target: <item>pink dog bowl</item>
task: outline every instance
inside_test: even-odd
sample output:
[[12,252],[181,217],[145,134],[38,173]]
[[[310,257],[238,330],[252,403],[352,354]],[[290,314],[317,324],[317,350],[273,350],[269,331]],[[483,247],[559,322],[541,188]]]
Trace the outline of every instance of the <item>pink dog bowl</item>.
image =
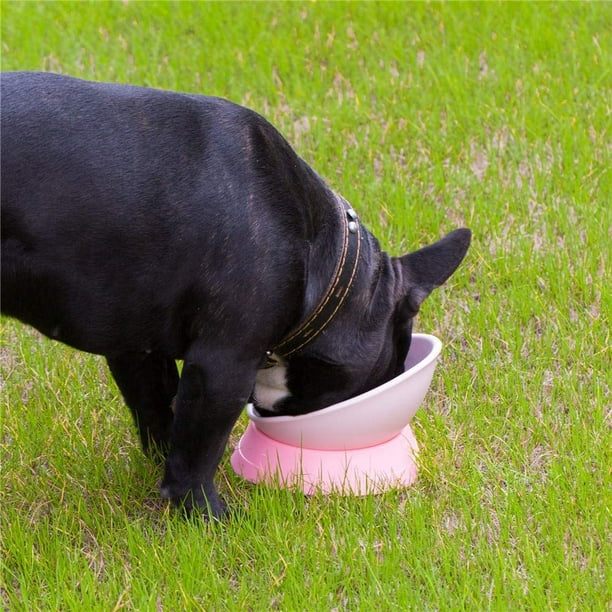
[[416,456],[419,448],[409,423],[428,391],[442,344],[436,337],[425,334],[413,334],[410,350],[405,361],[405,371],[394,379],[368,392],[318,411],[298,416],[261,417],[252,405],[246,406],[250,422],[231,458],[231,464],[235,472],[251,482],[266,482],[275,486],[300,488],[308,495],[317,492],[362,495],[408,486],[413,483],[417,475]]

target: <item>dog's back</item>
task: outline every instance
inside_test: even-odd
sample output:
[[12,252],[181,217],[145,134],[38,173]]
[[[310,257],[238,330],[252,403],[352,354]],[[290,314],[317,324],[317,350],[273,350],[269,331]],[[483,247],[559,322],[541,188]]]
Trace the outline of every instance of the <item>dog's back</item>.
[[[222,99],[169,92],[131,86],[88,82],[60,75],[37,73],[4,73],[2,81],[2,310],[49,335],[87,351],[108,354],[117,348],[139,350],[162,343],[167,352],[179,357],[188,343],[196,314],[214,324],[214,314],[203,312],[219,275],[224,275],[223,289],[257,291],[248,285],[249,270],[265,251],[287,249],[286,257],[268,262],[268,272],[258,271],[259,285],[275,282],[275,261],[290,266],[295,245],[288,239],[302,231],[293,214],[290,225],[280,209],[298,200],[292,192],[318,180],[308,169],[300,181],[290,174],[297,158],[277,132],[256,113]],[[241,302],[237,294],[215,297],[226,309]],[[280,234],[288,238],[286,244],[270,238]],[[241,248],[224,248],[230,241]]]

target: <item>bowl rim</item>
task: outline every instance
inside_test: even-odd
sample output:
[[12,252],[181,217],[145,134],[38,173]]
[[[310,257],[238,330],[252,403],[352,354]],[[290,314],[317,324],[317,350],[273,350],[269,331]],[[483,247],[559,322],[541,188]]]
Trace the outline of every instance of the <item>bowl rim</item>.
[[431,343],[431,348],[426,356],[401,374],[382,384],[361,394],[319,410],[300,415],[281,415],[273,417],[263,417],[258,414],[253,404],[249,403],[247,407],[247,414],[250,420],[256,423],[264,422],[281,424],[285,422],[292,423],[316,419],[347,407],[364,401],[402,383],[407,378],[411,377],[428,366],[439,357],[442,347],[442,341],[432,334],[420,333],[412,333],[412,342],[417,338]]

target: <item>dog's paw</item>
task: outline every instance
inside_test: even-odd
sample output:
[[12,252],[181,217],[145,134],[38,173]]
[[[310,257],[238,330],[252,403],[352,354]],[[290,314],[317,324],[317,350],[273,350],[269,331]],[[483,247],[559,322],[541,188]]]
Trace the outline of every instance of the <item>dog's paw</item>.
[[160,494],[163,499],[170,500],[175,507],[188,518],[200,517],[206,520],[221,520],[227,515],[227,506],[214,490],[206,494],[203,487],[199,487],[194,490],[188,490],[187,492],[179,493],[171,487],[162,483],[160,490]]

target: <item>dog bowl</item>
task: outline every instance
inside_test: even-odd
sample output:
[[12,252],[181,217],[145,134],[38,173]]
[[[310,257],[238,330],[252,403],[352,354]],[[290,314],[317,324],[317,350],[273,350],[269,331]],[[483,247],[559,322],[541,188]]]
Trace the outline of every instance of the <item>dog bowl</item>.
[[231,458],[232,467],[239,475],[252,482],[263,481],[285,487],[300,487],[307,495],[317,492],[362,495],[410,485],[417,476],[416,455],[419,447],[409,424],[428,391],[442,345],[439,339],[429,334],[413,334],[410,349],[405,362],[405,371],[390,381],[358,396],[308,414],[296,416],[262,417],[251,404],[246,407],[250,422]]

